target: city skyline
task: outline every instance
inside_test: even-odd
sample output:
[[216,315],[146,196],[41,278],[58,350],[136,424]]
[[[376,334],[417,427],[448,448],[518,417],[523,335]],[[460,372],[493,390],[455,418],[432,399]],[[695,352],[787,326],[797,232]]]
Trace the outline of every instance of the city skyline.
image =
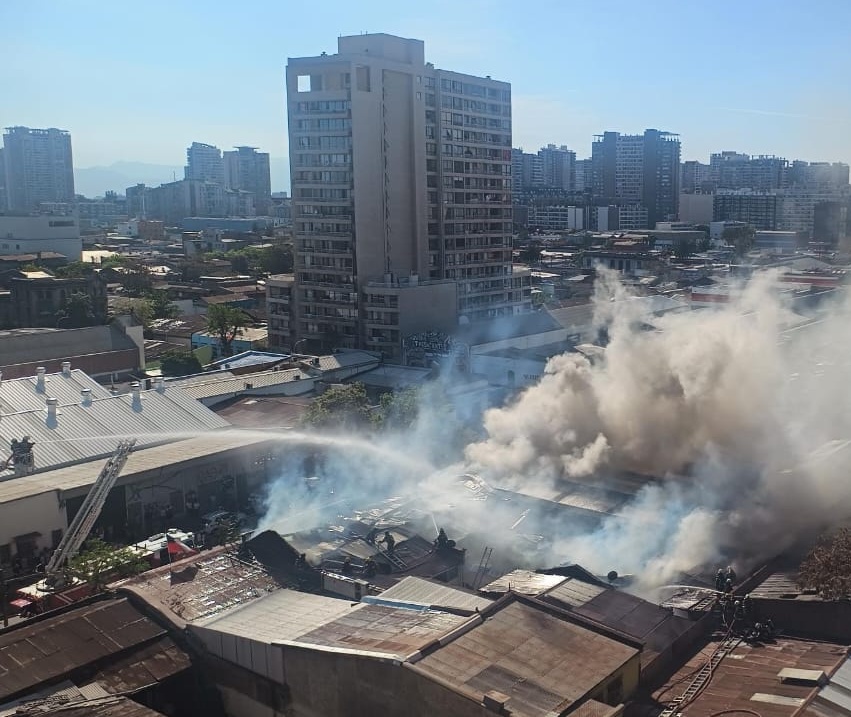
[[[684,160],[708,161],[710,153],[727,150],[813,161],[851,161],[851,149],[841,130],[851,116],[851,105],[834,91],[851,67],[843,30],[851,16],[851,6],[826,0],[813,9],[781,13],[764,1],[738,7],[724,1],[706,9],[660,1],[654,13],[638,13],[626,2],[539,5],[536,13],[497,12],[481,3],[430,6],[429,13],[376,2],[355,8],[331,1],[320,14],[303,13],[295,24],[286,9],[264,1],[252,4],[241,15],[205,5],[168,6],[168,24],[162,22],[165,3],[153,2],[149,13],[132,16],[132,36],[148,39],[143,52],[127,50],[127,13],[91,3],[53,7],[48,15],[35,6],[13,5],[0,8],[0,37],[10,52],[2,76],[6,100],[3,126],[62,127],[73,134],[76,167],[105,166],[119,160],[178,165],[188,144],[196,140],[227,148],[237,143],[261,147],[275,160],[288,156],[284,80],[286,58],[311,55],[319,47],[333,53],[336,35],[383,32],[424,40],[437,66],[456,66],[512,84],[514,146],[534,151],[550,142],[570,147],[580,159],[590,156],[592,136],[608,130],[631,134],[652,127],[681,134]],[[223,52],[185,53],[171,51],[195,35]],[[257,27],[276,27],[268,42],[258,41]],[[286,189],[280,172],[273,171],[273,190]],[[127,92],[101,92],[113,81]],[[45,104],[42,89],[50,84],[53,100]],[[554,59],[553,48],[564,48]]]

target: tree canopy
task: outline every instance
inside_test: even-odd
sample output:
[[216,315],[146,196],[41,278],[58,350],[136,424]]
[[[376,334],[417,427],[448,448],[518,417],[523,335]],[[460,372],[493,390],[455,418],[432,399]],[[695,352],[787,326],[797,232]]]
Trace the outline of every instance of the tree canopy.
[[309,406],[302,418],[302,424],[316,428],[363,429],[371,425],[370,409],[368,397],[364,385],[359,383],[348,385],[332,386],[314,400]]
[[722,233],[722,239],[730,246],[734,247],[735,255],[742,256],[748,253],[754,247],[755,230],[751,225],[742,225],[740,226],[733,226],[725,228]]
[[64,328],[79,328],[94,325],[95,319],[91,298],[87,293],[79,292],[74,292],[66,297],[57,313],[57,326]]
[[242,310],[223,304],[213,304],[208,307],[207,320],[207,331],[218,338],[223,356],[232,356],[232,343],[241,330],[248,325],[248,318]]
[[142,572],[150,567],[144,558],[127,547],[117,548],[104,542],[98,538],[91,538],[84,544],[84,550],[70,559],[66,571],[72,577],[90,583],[94,593],[102,590],[105,584],[121,577],[128,577]]
[[815,589],[824,599],[831,600],[851,597],[851,530],[844,528],[830,536],[822,536],[800,566],[798,580],[799,587],[803,589]]
[[176,350],[163,353],[160,358],[160,369],[163,376],[176,377],[197,374],[203,372],[203,368],[197,357],[190,351],[178,351]]

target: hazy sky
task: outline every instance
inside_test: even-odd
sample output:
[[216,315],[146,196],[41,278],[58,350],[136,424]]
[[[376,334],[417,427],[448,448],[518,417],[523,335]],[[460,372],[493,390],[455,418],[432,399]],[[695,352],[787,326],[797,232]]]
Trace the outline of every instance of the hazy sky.
[[106,165],[120,159],[182,166],[187,146],[193,139],[227,148],[239,144],[256,145],[277,157],[287,156],[284,81],[286,58],[336,52],[337,35],[379,31],[425,40],[426,58],[439,67],[511,81],[513,90],[514,145],[533,151],[549,142],[568,145],[581,158],[589,155],[592,135],[608,129],[631,133],[652,127],[680,133],[684,159],[708,160],[709,152],[728,149],[812,160],[851,160],[851,0],[737,0],[695,1],[555,0],[526,3],[497,0],[410,1],[324,0],[314,3],[289,0],[108,2],[97,0],[0,0],[0,124],[70,129],[76,166]]

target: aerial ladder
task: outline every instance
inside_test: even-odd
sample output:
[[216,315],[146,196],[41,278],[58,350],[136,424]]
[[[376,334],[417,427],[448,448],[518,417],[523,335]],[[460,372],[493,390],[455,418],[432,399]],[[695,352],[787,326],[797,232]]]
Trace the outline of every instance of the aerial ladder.
[[135,438],[122,440],[101,471],[65,534],[58,545],[45,569],[46,583],[58,586],[63,583],[62,571],[69,561],[78,551],[87,538],[102,510],[108,495],[125,465],[130,453],[136,442]]

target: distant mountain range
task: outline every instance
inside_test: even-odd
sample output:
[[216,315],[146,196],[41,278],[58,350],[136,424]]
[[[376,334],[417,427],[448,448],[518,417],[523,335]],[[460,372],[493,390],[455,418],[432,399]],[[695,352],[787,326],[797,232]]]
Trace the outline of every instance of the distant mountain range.
[[[106,166],[99,166],[83,168],[74,167],[75,193],[91,198],[104,195],[106,191],[112,190],[124,195],[126,188],[141,183],[153,186],[184,178],[184,167],[131,161],[118,161]],[[289,166],[287,157],[271,157],[270,166],[273,192],[289,188]]]

